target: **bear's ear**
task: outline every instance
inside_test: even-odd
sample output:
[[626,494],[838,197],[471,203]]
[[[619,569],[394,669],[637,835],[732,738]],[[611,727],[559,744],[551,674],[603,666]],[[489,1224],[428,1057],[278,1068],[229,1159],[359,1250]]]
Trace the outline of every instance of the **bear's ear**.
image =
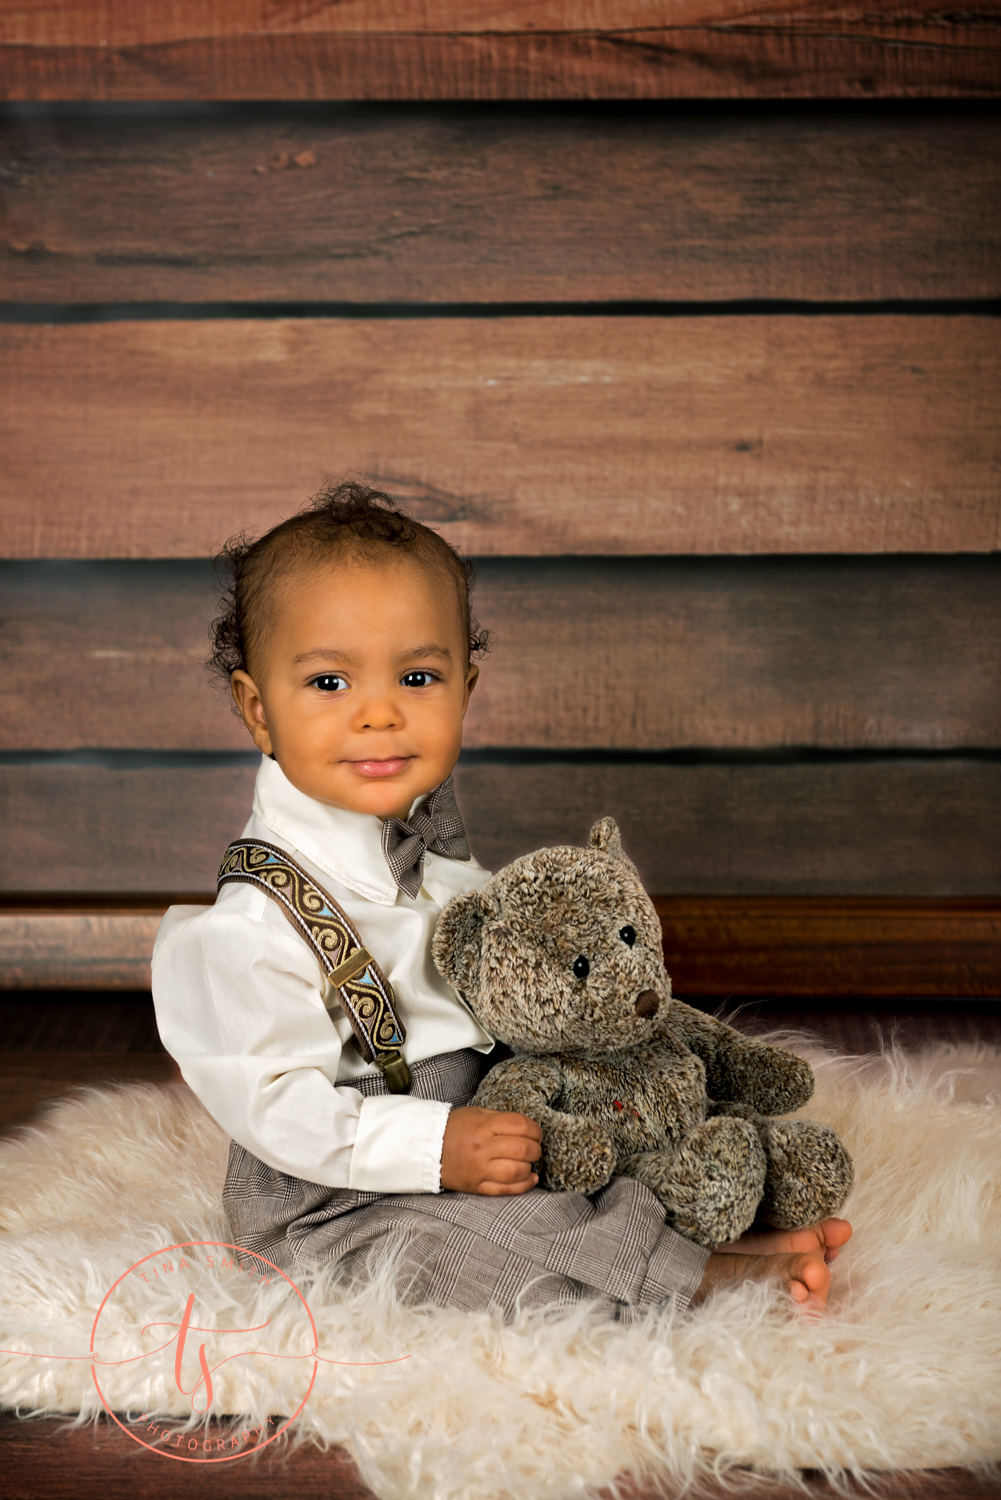
[[603,851],[624,865],[635,878],[639,881],[639,873],[634,864],[624,852],[618,826],[614,818],[607,816],[598,820],[593,826],[590,832],[588,842],[589,847]]
[[436,925],[431,947],[433,961],[441,976],[455,988],[465,993],[476,990],[481,956],[482,927],[489,908],[488,900],[477,890],[451,899],[446,905]]
[[626,857],[623,850],[618,826],[614,818],[607,816],[600,819],[595,823],[590,831],[588,842],[589,846],[603,851],[620,860]]

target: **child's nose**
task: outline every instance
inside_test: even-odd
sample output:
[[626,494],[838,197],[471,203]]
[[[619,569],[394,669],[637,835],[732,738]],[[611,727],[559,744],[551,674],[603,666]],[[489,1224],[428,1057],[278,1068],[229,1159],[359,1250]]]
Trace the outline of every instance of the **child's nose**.
[[370,699],[360,706],[356,719],[356,729],[383,730],[396,727],[399,721],[399,715],[396,707],[391,701],[382,699]]

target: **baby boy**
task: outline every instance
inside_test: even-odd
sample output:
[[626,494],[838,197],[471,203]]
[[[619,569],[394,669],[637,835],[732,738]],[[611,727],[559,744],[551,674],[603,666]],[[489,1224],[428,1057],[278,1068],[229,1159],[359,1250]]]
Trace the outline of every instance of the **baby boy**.
[[469,572],[451,546],[378,492],[350,483],[329,491],[258,540],[227,550],[233,584],[215,629],[214,660],[263,759],[245,836],[290,855],[312,883],[335,899],[387,977],[407,1034],[408,1092],[390,1092],[384,1076],[363,1054],[341,1006],[326,1007],[317,957],[266,892],[247,884],[224,884],[213,908],[171,907],[159,931],[154,957],[154,997],[161,1037],[204,1107],[232,1138],[224,1200],[234,1242],[289,1270],[315,1260],[337,1261],[348,1275],[368,1273],[383,1250],[392,1248],[400,1292],[412,1301],[476,1310],[494,1304],[509,1316],[519,1307],[590,1300],[614,1317],[670,1300],[680,1308],[737,1279],[777,1277],[797,1302],[823,1304],[830,1285],[829,1263],[852,1231],[834,1218],[801,1233],[752,1236],[712,1254],[667,1227],[658,1200],[633,1179],[617,1178],[592,1197],[539,1188],[540,1128],[524,1115],[475,1108],[468,1103],[491,1060],[494,1042],[430,962],[430,943],[441,908],[452,896],[483,886],[488,876],[469,853],[450,782],[485,639],[470,617]]

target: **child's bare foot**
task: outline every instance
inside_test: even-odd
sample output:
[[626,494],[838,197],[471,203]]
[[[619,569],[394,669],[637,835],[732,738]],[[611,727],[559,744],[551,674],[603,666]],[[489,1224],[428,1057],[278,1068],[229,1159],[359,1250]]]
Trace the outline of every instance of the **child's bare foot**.
[[831,1282],[831,1275],[820,1247],[797,1253],[754,1254],[747,1252],[715,1252],[710,1254],[703,1280],[691,1302],[700,1303],[715,1291],[736,1286],[744,1281],[778,1280],[787,1286],[793,1301],[819,1309],[826,1304]]
[[852,1226],[848,1221],[837,1218],[828,1218],[815,1225],[799,1231],[788,1231],[766,1228],[759,1231],[749,1231],[739,1239],[718,1247],[721,1252],[758,1256],[784,1255],[798,1253],[810,1253],[819,1249],[823,1252],[825,1261],[832,1262],[852,1235]]

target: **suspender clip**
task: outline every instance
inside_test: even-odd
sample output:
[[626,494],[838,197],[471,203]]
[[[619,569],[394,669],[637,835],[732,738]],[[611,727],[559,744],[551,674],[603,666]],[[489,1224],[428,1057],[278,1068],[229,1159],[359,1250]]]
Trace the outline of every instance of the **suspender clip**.
[[411,1084],[411,1075],[410,1070],[401,1052],[396,1049],[376,1055],[376,1063],[382,1073],[390,1094],[408,1094]]

